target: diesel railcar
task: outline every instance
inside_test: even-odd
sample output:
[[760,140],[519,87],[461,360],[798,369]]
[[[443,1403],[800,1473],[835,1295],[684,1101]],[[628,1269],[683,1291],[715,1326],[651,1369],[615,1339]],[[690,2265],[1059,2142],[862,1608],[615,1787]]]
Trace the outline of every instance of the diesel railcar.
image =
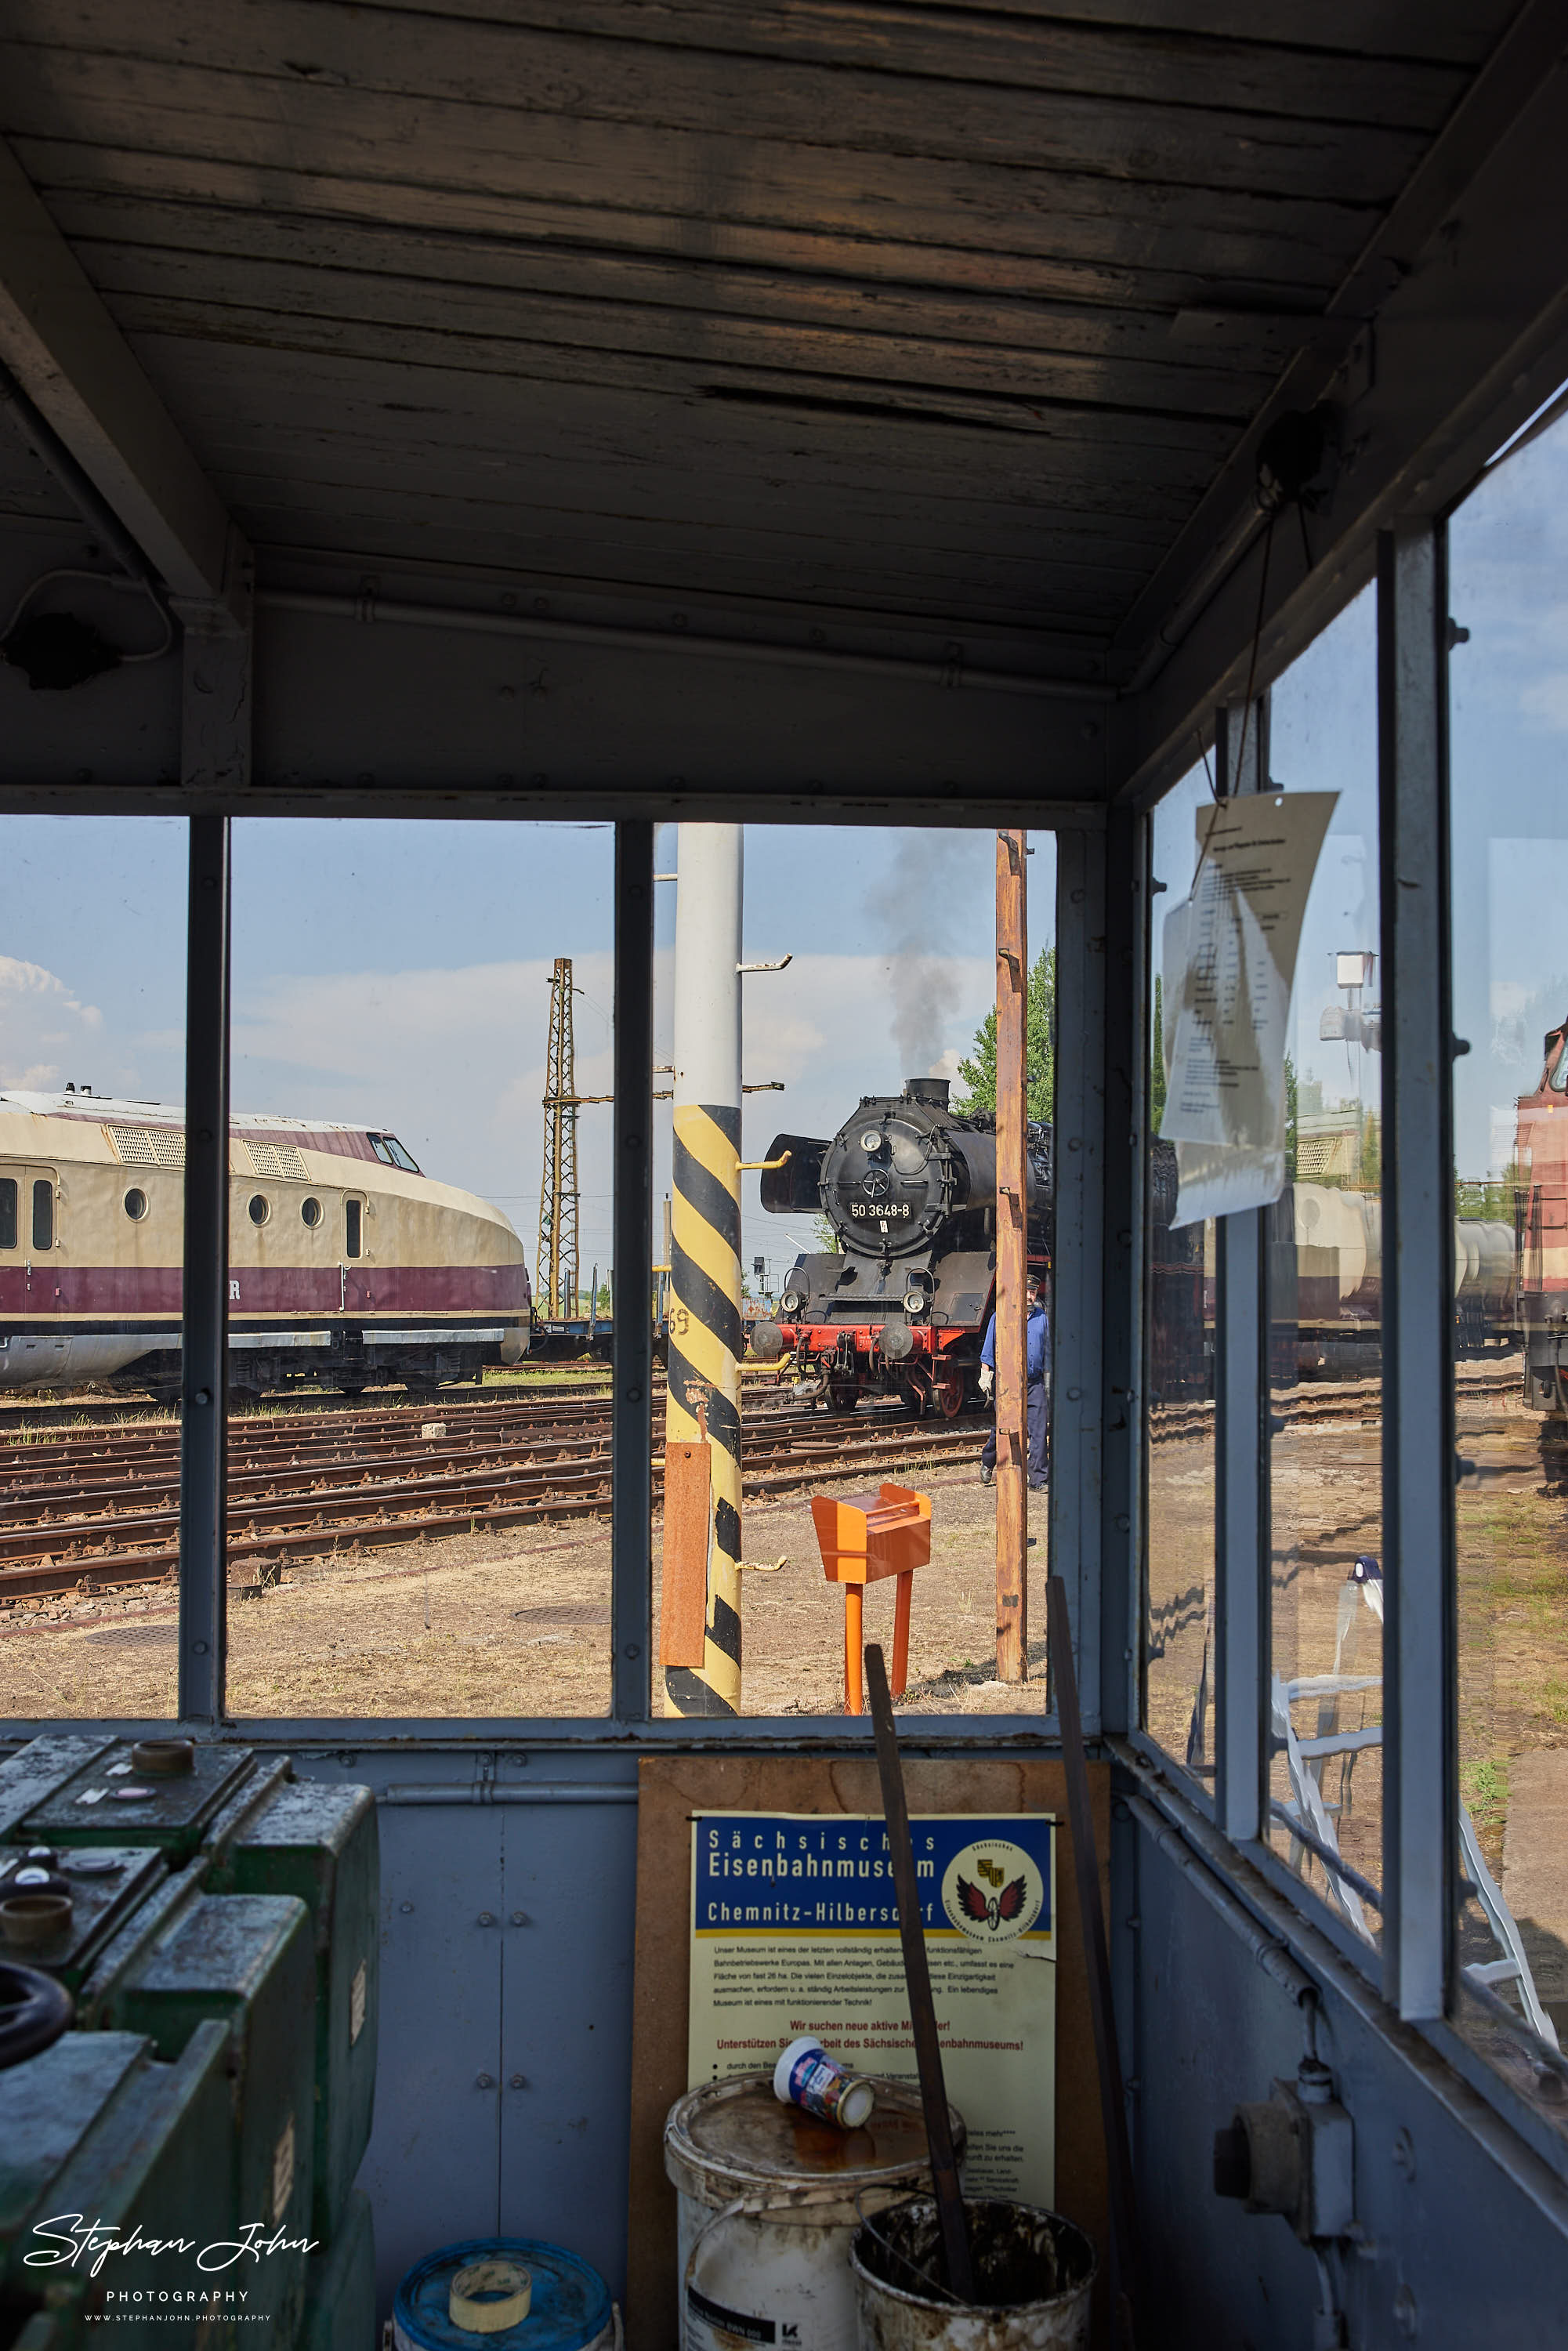
[[[864,1395],[900,1395],[916,1413],[951,1416],[976,1402],[982,1342],[995,1303],[997,1178],[995,1118],[953,1112],[946,1080],[909,1079],[899,1096],[867,1097],[830,1141],[783,1134],[769,1147],[761,1184],[761,1206],[772,1214],[819,1214],[830,1226],[838,1248],[802,1255],[783,1280],[779,1320],[759,1323],[752,1332],[752,1352],[766,1361],[792,1357],[798,1395],[848,1411]],[[1051,1128],[1031,1123],[1027,1134],[1028,1252],[1030,1271],[1047,1272],[1054,1182]]]
[[[235,1115],[230,1122],[229,1382],[238,1397],[308,1382],[352,1394],[390,1382],[427,1388],[479,1375],[485,1364],[517,1362],[528,1345],[530,1294],[522,1243],[503,1213],[472,1194],[428,1178],[392,1134],[344,1123],[266,1115]],[[175,1107],[71,1092],[0,1092],[0,1391],[58,1388],[92,1381],[171,1401],[179,1395],[184,1155],[183,1113]]]

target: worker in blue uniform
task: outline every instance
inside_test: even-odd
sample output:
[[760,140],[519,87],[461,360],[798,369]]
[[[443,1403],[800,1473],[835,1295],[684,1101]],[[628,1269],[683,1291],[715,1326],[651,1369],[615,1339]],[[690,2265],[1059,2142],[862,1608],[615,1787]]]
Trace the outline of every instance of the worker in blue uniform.
[[[1029,1484],[1033,1490],[1046,1487],[1049,1476],[1049,1413],[1052,1353],[1050,1319],[1044,1298],[1044,1284],[1039,1276],[1030,1276],[1028,1291],[1029,1308],[1026,1332],[1027,1408]],[[993,1395],[995,1377],[996,1314],[992,1312],[983,1343],[980,1384],[983,1395]],[[994,1425],[980,1455],[982,1485],[992,1484],[997,1454],[996,1430]]]

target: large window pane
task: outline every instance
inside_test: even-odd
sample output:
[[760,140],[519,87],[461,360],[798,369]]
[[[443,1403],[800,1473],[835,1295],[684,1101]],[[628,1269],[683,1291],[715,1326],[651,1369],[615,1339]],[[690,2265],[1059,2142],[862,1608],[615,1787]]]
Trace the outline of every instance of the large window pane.
[[610,1419],[604,1332],[612,1319],[612,832],[602,825],[244,822],[235,827],[231,1154],[229,1709],[237,1716],[531,1716],[601,1714],[609,1704]]
[[1198,818],[1212,802],[1208,770],[1199,766],[1161,802],[1153,818],[1148,1151],[1146,1172],[1145,1390],[1147,1401],[1145,1476],[1145,1722],[1150,1735],[1207,1785],[1214,1773],[1214,1571],[1216,1535],[1214,1353],[1216,1224],[1213,1218],[1172,1228],[1176,1202],[1176,1148],[1159,1137],[1171,1041],[1164,1000],[1164,932],[1167,916],[1190,893],[1197,862]]
[[5,1457],[5,1498],[0,1508],[0,1717],[172,1717],[175,1709],[178,1424],[170,1405],[177,1388],[183,1217],[185,891],[188,829],[180,820],[8,818],[0,956],[0,1451]]
[[1270,1838],[1369,1942],[1380,1931],[1379,1911],[1291,1832],[1294,1823],[1375,1886],[1382,1884],[1382,1646],[1381,1057],[1375,590],[1367,588],[1291,667],[1271,694],[1270,771],[1273,789],[1338,792],[1307,904],[1298,953],[1287,1061],[1287,1192],[1266,1217],[1270,1330],[1271,1606]]
[[[977,1375],[995,1285],[996,833],[989,831],[669,827],[658,842],[659,893],[656,1021],[658,1090],[655,1249],[669,1380],[655,1394],[654,1449],[669,1504],[656,1515],[654,1712],[695,1711],[708,1704],[697,1678],[747,1716],[842,1713],[846,1701],[846,1587],[826,1577],[811,1499],[854,1503],[899,1484],[930,1498],[930,1556],[910,1585],[906,1708],[925,1713],[1040,1712],[1045,1704],[1046,1492],[1029,1495],[1028,1680],[998,1679],[995,1489],[981,1482],[981,1455],[993,1416]],[[739,1220],[731,1207],[724,1110],[684,1082],[705,1044],[710,1004],[693,994],[677,1036],[683,924],[736,925],[736,856],[742,892],[736,959],[764,967],[740,980]],[[1028,1257],[1049,1288],[1056,862],[1051,835],[1033,834],[1026,864],[1032,1188]],[[694,1590],[699,1610],[709,1490],[694,1487],[682,1517],[679,1448],[703,1439],[715,1448],[711,1557],[744,1555],[739,1577],[716,1565],[713,1601],[692,1646],[674,1638]],[[894,1578],[864,1591],[863,1639],[880,1641],[894,1669]],[[734,1311],[724,1284],[739,1278],[742,1354],[731,1400],[725,1339]],[[695,1533],[685,1578],[665,1573],[684,1528]],[[705,1632],[716,1627],[740,1648],[740,1672]],[[736,1013],[727,994],[724,1019],[733,1063]],[[729,986],[721,956],[713,993]]]
[[[1458,511],[1450,527],[1450,612],[1469,635],[1450,656],[1452,951],[1455,1030],[1469,1047],[1455,1062],[1455,1416],[1458,1455],[1473,1466],[1457,1492],[1458,1725],[1464,1891],[1458,1928],[1461,1969],[1491,1971],[1487,1991],[1549,2032],[1568,2034],[1568,1091],[1564,1091],[1568,965],[1557,884],[1568,847],[1568,439],[1560,425],[1502,463]],[[1536,2095],[1537,2074],[1490,2011],[1462,1991],[1459,2020],[1526,2093]],[[1511,1969],[1510,1920],[1515,1923],[1529,1980]],[[1568,2108],[1553,2096],[1542,2106],[1561,2124]]]

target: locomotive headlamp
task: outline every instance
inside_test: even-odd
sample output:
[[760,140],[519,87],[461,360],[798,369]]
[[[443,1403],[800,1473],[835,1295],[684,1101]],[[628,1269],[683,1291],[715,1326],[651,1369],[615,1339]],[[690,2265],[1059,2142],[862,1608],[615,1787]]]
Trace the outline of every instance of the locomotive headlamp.
[[799,1311],[803,1302],[801,1293],[790,1288],[784,1292],[781,1301],[782,1307],[787,1313],[792,1314]]
[[868,1154],[875,1152],[882,1144],[883,1137],[879,1130],[866,1130],[860,1137],[860,1147],[862,1152]]
[[916,1319],[925,1311],[929,1302],[926,1291],[922,1287],[913,1286],[905,1293],[904,1303],[905,1313],[911,1319]]

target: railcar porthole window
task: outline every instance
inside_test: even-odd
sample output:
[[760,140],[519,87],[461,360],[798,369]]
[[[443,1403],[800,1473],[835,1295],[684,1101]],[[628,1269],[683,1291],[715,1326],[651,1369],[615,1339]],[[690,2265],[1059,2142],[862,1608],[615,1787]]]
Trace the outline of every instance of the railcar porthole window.
[[133,1186],[124,1194],[123,1205],[126,1215],[132,1222],[139,1222],[144,1219],[148,1213],[148,1202],[146,1193]]
[[0,1249],[14,1249],[17,1242],[17,1186],[14,1178],[0,1179]]
[[251,1196],[248,1204],[248,1213],[251,1222],[258,1227],[269,1220],[270,1206],[267,1196],[258,1193]]
[[322,1209],[320,1201],[311,1195],[302,1201],[300,1212],[302,1222],[308,1228],[313,1229],[319,1226],[322,1218]]
[[55,1192],[52,1179],[41,1178],[34,1181],[32,1196],[32,1247],[37,1251],[49,1250],[54,1247],[55,1214]]

